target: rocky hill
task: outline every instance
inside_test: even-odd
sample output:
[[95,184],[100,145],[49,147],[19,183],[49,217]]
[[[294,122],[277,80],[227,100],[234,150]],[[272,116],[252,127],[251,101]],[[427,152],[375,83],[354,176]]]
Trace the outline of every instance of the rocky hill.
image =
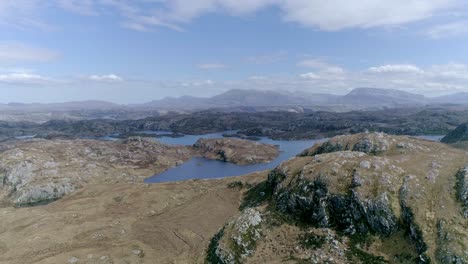
[[358,134],[353,136],[340,136],[303,152],[300,157],[285,162],[269,174],[268,179],[256,187],[258,192],[251,192],[239,217],[227,223],[214,239],[208,252],[210,263],[268,263],[286,260],[290,263],[468,263],[467,245],[468,241],[467,228],[468,209],[467,168],[468,156],[464,153],[441,144],[405,137],[388,136],[384,134]]
[[4,203],[10,203],[16,206],[27,206],[50,202],[60,198],[85,186],[91,184],[129,182],[141,182],[147,177],[182,163],[187,160],[193,155],[190,149],[183,147],[175,147],[167,146],[156,141],[139,138],[131,138],[127,140],[116,142],[108,142],[89,140],[39,140],[20,142],[13,147],[0,154],[0,200]]

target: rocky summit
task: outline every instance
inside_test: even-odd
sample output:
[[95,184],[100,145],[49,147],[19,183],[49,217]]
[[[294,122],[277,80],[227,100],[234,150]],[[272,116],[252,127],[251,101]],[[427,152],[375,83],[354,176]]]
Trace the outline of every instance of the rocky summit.
[[245,208],[238,218],[226,224],[213,246],[210,257],[211,263],[258,263],[283,261],[292,263],[468,263],[467,202],[466,165],[468,161],[467,154],[442,144],[403,136],[391,136],[378,133],[364,134],[349,136],[340,136],[306,150],[298,157],[285,162],[268,174],[268,179],[254,188],[255,192],[247,191]]

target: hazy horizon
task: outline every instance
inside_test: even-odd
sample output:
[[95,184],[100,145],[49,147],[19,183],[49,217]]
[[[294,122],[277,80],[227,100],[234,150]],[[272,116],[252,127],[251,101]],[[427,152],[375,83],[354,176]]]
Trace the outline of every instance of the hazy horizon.
[[468,90],[468,52],[465,44],[468,39],[467,5],[460,0],[415,1],[350,1],[262,0],[239,1],[223,0],[166,1],[90,0],[83,1],[65,0],[44,1],[34,0],[20,0],[0,2],[0,93],[2,102],[59,102],[89,100],[101,100],[124,104],[145,102],[170,96],[175,97],[184,95],[207,97],[232,89],[249,89],[293,91],[316,93],[344,94],[357,87],[393,88],[428,96],[442,95]]
[[[42,102],[34,101],[15,101],[5,102],[0,100],[0,104],[5,104],[3,105],[12,104],[58,104],[62,103],[85,102],[102,102],[111,103],[124,106],[138,105],[166,99],[179,99],[184,97],[188,97],[202,99],[207,99],[233,91],[240,91],[263,92],[282,93],[286,94],[295,95],[295,93],[302,93],[297,95],[298,97],[308,94],[312,95],[316,94],[320,94],[336,96],[342,96],[346,95],[351,92],[355,89],[364,89],[387,90],[393,90],[406,92],[405,90],[401,89],[382,88],[368,87],[357,87],[348,90],[344,93],[316,93],[305,91],[297,91],[275,90],[264,90],[243,88],[236,89],[232,89],[224,91],[211,95],[198,96],[196,95],[166,96],[159,98],[146,98],[146,100],[139,101],[139,102],[121,103],[113,101],[100,99],[89,99],[77,100],[55,101],[46,101]],[[434,99],[440,97],[438,96],[430,96],[423,94],[415,93],[411,94],[424,96],[428,99]],[[460,93],[455,91],[455,92],[444,94],[440,96],[449,95]]]

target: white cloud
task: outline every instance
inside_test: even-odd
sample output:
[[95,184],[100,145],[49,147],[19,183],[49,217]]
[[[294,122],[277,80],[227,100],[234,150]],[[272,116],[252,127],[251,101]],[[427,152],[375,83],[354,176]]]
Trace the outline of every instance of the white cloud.
[[413,73],[420,74],[424,72],[423,70],[422,70],[418,67],[414,65],[408,64],[395,64],[391,65],[385,65],[373,67],[370,67],[367,71],[370,73]]
[[227,65],[219,63],[204,63],[206,64],[201,64],[197,65],[198,68],[204,70],[217,70],[227,68]]
[[299,76],[304,79],[320,79],[320,77],[316,74],[312,72],[307,73],[301,74]]
[[109,74],[107,75],[92,75],[88,77],[89,80],[101,82],[120,82],[124,81],[123,78],[114,74]]
[[22,62],[42,62],[55,60],[61,56],[60,53],[55,51],[41,48],[34,47],[20,43],[14,42],[0,42],[0,64]]
[[[437,15],[445,15],[444,11],[452,11],[462,4],[462,0],[362,0],[358,1],[340,0],[204,0],[146,0],[142,1],[126,0],[56,0],[48,2],[37,0],[1,0],[0,5],[0,24],[8,24],[22,27],[35,26],[33,27],[47,26],[38,17],[41,9],[45,9],[54,3],[65,10],[83,15],[95,15],[109,12],[110,8],[118,13],[122,20],[121,25],[128,28],[141,31],[147,31],[154,27],[165,27],[181,31],[184,24],[202,16],[213,13],[241,16],[250,15],[264,9],[271,8],[277,9],[283,20],[300,24],[304,26],[327,31],[333,31],[352,28],[364,29],[378,27],[398,26],[431,18]],[[435,29],[433,35],[439,35],[441,31],[453,31],[453,27]]]
[[450,23],[440,24],[426,30],[425,34],[430,37],[434,39],[438,39],[452,37],[456,37],[468,34],[468,22],[467,20],[464,20],[460,21],[452,22]]
[[335,79],[342,80],[346,74],[346,71],[342,67],[335,65],[329,63],[323,60],[319,59],[306,59],[297,63],[297,66],[314,69],[316,72],[311,72],[305,73],[300,75],[301,78],[306,79]]
[[383,26],[396,26],[426,19],[441,11],[454,7],[457,1],[453,0],[433,0],[429,1],[419,0],[366,0],[360,1],[338,0],[330,0],[326,1],[318,0],[290,0],[288,1],[280,1],[282,9],[285,11],[285,20],[290,21],[297,22],[303,25],[318,28],[323,30],[332,31],[350,28],[369,28]]
[[[468,65],[457,63],[439,64],[423,67],[411,64],[402,64],[375,66],[364,70],[355,70],[343,69],[344,72],[337,74],[324,74],[323,69],[327,69],[328,63],[320,60],[309,60],[301,65],[314,69],[313,71],[300,74],[295,78],[284,79],[274,78],[270,78],[268,84],[263,87],[261,83],[255,84],[255,88],[266,89],[280,89],[294,91],[294,90],[342,94],[347,93],[350,89],[358,87],[370,87],[396,89],[405,90],[409,92],[424,94],[431,96],[454,93],[460,91],[468,91]],[[245,88],[249,88],[246,83]]]
[[[370,87],[396,89],[404,90],[409,92],[425,94],[431,96],[454,93],[460,91],[468,91],[468,64],[452,63],[423,66],[409,64],[421,70],[416,75],[414,71],[398,72],[369,73],[367,69],[356,70],[346,69],[334,73],[325,71],[332,65],[319,59],[320,63],[308,63],[315,68],[300,74],[293,75],[257,76],[251,76],[243,80],[216,81],[205,79],[161,81],[139,80],[135,78],[124,81],[115,81],[122,78],[114,74],[89,76],[85,78],[52,79],[31,71],[0,69],[0,89],[7,89],[8,84],[15,87],[21,87],[21,92],[17,92],[18,98],[32,98],[26,90],[41,96],[42,100],[49,100],[45,94],[55,90],[54,96],[58,96],[64,100],[73,100],[78,98],[67,98],[66,96],[77,96],[81,99],[93,99],[116,100],[120,102],[148,101],[159,97],[188,95],[197,96],[210,96],[234,88],[291,91],[323,93],[344,94],[357,87]],[[3,94],[9,98],[10,94],[7,90]],[[88,89],[84,93],[82,89]],[[374,66],[378,68],[382,66]],[[34,89],[38,87],[42,89]]]
[[298,23],[306,26],[328,31],[339,30],[349,28],[369,28],[383,26],[396,26],[426,19],[431,17],[437,13],[454,7],[458,0],[433,0],[429,1],[417,0],[364,0],[360,1],[338,0],[330,0],[326,1],[320,0],[193,0],[189,1],[181,0],[160,0],[159,3],[163,3],[164,7],[156,10],[155,15],[159,18],[169,23],[185,23],[209,13],[227,13],[233,15],[241,15],[250,14],[263,9],[273,7],[279,9],[283,15],[284,20]]
[[0,82],[15,83],[35,83],[40,82],[49,81],[50,79],[37,74],[26,73],[22,73],[18,72],[19,73],[6,73],[0,74]]

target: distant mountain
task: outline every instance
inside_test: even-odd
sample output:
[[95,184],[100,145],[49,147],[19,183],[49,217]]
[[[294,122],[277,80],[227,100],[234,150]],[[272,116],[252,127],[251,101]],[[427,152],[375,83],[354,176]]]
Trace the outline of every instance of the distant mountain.
[[109,102],[96,100],[89,100],[87,101],[75,101],[60,103],[45,103],[47,104],[37,103],[26,104],[24,103],[15,103],[1,104],[0,107],[1,110],[9,110],[32,111],[63,111],[86,110],[107,110],[120,108],[123,106]]
[[307,94],[305,97],[303,94],[299,95],[295,93],[289,92],[266,91],[260,90],[250,90],[234,89],[213,97],[209,101],[210,103],[219,107],[224,106],[254,106],[258,107],[267,106],[299,106],[310,105],[314,101],[328,100],[328,97],[334,97],[330,95]]
[[353,109],[363,109],[389,107],[398,107],[419,106],[433,104],[451,104],[468,105],[468,92],[462,92],[444,96],[428,98],[423,95],[417,94],[395,89],[367,88],[356,88],[345,95],[338,95],[319,93],[295,92],[247,89],[233,89],[212,97],[207,98],[187,96],[177,97],[179,98],[169,97],[139,105],[132,105],[131,107],[140,107],[155,109],[186,110],[197,110],[213,108],[228,108],[251,107],[255,108],[276,107],[307,107],[318,109],[325,106],[336,108],[341,107],[348,110]]
[[357,88],[345,95],[337,95],[318,93],[294,92],[248,89],[233,89],[212,97],[195,97],[191,96],[169,97],[141,104],[121,105],[99,100],[79,101],[60,103],[41,104],[37,103],[29,104],[16,103],[0,104],[0,110],[31,111],[65,111],[88,110],[122,110],[177,111],[189,111],[209,109],[223,109],[227,111],[231,109],[251,109],[248,111],[301,111],[300,108],[316,111],[320,110],[329,111],[342,111],[372,109],[387,107],[398,107],[419,106],[431,104],[463,104],[468,105],[468,93],[462,93],[432,98],[421,95],[393,89],[363,88]]
[[363,88],[356,88],[346,95],[339,99],[339,102],[343,104],[350,104],[370,106],[395,106],[416,105],[414,104],[420,105],[429,103],[429,99],[422,95],[416,94],[411,93],[399,90],[391,89]]
[[169,97],[159,100],[152,101],[138,106],[136,107],[153,108],[186,109],[228,108],[241,107],[256,107],[299,106],[310,106],[316,104],[329,104],[335,102],[339,96],[327,94],[315,94],[299,93],[258,90],[234,89],[209,98],[205,98],[185,96],[177,98]]
[[131,105],[130,107],[142,108],[161,109],[183,109],[187,110],[197,108],[207,108],[209,98],[205,98],[188,96],[182,96],[177,98],[173,97],[167,97],[160,100],[154,100],[150,102],[142,104],[136,105]]
[[468,92],[458,92],[460,93],[456,93],[448,95],[431,98],[431,101],[434,103],[456,104],[468,104]]

